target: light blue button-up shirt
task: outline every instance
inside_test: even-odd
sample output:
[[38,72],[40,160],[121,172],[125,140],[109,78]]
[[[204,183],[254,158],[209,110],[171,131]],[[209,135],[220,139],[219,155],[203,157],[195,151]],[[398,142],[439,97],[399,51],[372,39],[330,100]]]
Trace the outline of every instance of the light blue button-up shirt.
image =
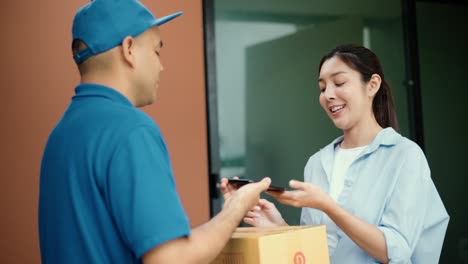
[[[344,187],[337,201],[340,206],[359,218],[378,227],[384,234],[390,263],[438,263],[449,219],[448,215],[430,176],[430,170],[426,159],[422,151],[417,144],[395,132],[392,128],[386,128],[378,133],[375,139],[356,159],[350,166],[346,175]],[[324,191],[329,192],[329,176],[332,172],[335,150],[335,146],[342,141],[344,137],[340,137],[311,157],[306,165],[304,172],[304,181],[320,186]],[[376,263],[377,261],[360,248],[338,227],[338,236],[339,240],[334,254],[330,258],[332,263]],[[318,210],[310,208],[302,208],[301,225],[314,225],[323,224],[324,213]]]

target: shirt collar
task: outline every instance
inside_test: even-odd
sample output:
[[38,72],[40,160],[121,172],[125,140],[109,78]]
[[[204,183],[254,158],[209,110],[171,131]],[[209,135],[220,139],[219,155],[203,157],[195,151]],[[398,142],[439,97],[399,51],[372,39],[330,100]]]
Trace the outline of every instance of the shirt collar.
[[[386,128],[381,130],[376,136],[373,141],[369,144],[369,148],[374,149],[378,148],[381,145],[389,146],[394,145],[396,144],[401,135],[396,132],[392,127],[388,127]],[[344,138],[344,136],[340,136],[331,143],[330,145],[333,149],[337,146],[336,145],[342,142]]]
[[387,127],[379,132],[375,138],[371,143],[367,149],[364,154],[370,153],[374,151],[380,147],[381,146],[392,146],[396,144],[401,137],[401,135],[395,131],[392,127]]
[[[375,151],[381,146],[390,146],[395,145],[402,136],[396,132],[393,128],[387,127],[379,132],[372,142],[368,146],[357,158],[358,159],[363,156],[369,155]],[[336,145],[342,142],[345,136],[340,136],[327,146],[323,150],[323,154],[321,160],[322,166],[325,171],[327,176],[331,175],[332,167],[334,160],[335,155],[334,154]]]
[[75,89],[75,96],[72,98],[87,97],[102,97],[107,98],[115,102],[125,105],[130,106],[134,105],[122,94],[116,90],[112,88],[103,85],[90,83],[83,83],[78,85]]

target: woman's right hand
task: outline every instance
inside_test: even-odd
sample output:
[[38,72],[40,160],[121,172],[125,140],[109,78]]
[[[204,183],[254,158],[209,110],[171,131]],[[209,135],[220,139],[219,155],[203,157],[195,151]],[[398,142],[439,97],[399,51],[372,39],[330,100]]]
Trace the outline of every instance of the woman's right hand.
[[247,216],[243,219],[245,223],[257,227],[261,227],[282,226],[286,226],[288,225],[285,221],[280,213],[277,209],[274,203],[270,202],[265,199],[260,199],[257,205],[247,213]]

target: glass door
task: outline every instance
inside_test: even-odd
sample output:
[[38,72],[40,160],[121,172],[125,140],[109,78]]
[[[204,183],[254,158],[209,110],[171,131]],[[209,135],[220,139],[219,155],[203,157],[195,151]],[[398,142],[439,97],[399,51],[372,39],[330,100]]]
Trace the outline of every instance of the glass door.
[[[323,1],[302,0],[294,3],[277,0],[240,0],[236,1],[216,0],[212,4],[214,18],[213,33],[214,39],[213,70],[207,74],[215,74],[215,78],[211,77],[211,89],[208,94],[210,102],[217,102],[209,108],[211,118],[216,116],[216,122],[211,122],[210,137],[217,140],[211,149],[212,160],[218,159],[219,168],[213,168],[215,177],[228,177],[237,176],[254,179],[271,176],[275,185],[287,186],[289,179],[303,179],[303,169],[309,157],[342,133],[335,128],[319,105],[318,70],[318,64],[323,55],[339,44],[352,43],[365,45],[373,50],[381,59],[386,75],[393,87],[400,124],[404,135],[408,135],[408,113],[406,90],[403,84],[405,72],[400,2],[391,0],[379,1],[361,0],[352,2],[343,0]],[[300,210],[278,206],[290,224],[298,224]],[[219,198],[212,200],[213,213],[218,211],[223,201]]]

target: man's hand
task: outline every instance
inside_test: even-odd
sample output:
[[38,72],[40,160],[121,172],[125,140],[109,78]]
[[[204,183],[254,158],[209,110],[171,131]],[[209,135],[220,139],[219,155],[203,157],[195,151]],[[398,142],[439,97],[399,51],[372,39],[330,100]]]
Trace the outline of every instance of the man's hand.
[[[229,184],[227,178],[222,178],[221,181],[220,187],[220,191],[222,192],[224,200],[229,200],[230,197],[236,192],[236,188]],[[240,178],[236,176],[232,178],[234,179],[238,179]]]
[[[250,225],[259,227],[276,226],[280,226],[287,225],[280,213],[277,209],[274,204],[264,199],[257,199],[258,203],[251,207],[249,207],[249,210],[244,218],[244,222]],[[221,181],[220,189],[223,194],[225,201],[224,207],[227,203],[237,192],[239,192],[243,190],[250,185],[255,183],[245,185],[238,190],[234,187],[228,183],[228,179],[224,178]],[[233,177],[233,179],[240,179],[237,177]]]
[[178,263],[211,263],[223,248],[248,211],[259,202],[260,193],[266,191],[271,183],[271,178],[264,178],[263,180],[243,186],[235,191],[232,186],[227,186],[227,179],[222,179],[221,183],[223,194],[225,198],[225,203],[222,210],[208,222],[193,229],[191,233],[188,237],[183,237],[166,242],[150,250],[143,255],[143,263],[172,263],[175,258]]
[[244,215],[257,204],[260,198],[260,194],[268,189],[271,183],[271,179],[267,177],[258,182],[250,183],[245,185],[236,190],[233,186],[229,185],[226,178],[221,179],[221,191],[225,200],[224,204],[223,209],[228,209],[232,207],[236,210],[242,210],[244,213]]

